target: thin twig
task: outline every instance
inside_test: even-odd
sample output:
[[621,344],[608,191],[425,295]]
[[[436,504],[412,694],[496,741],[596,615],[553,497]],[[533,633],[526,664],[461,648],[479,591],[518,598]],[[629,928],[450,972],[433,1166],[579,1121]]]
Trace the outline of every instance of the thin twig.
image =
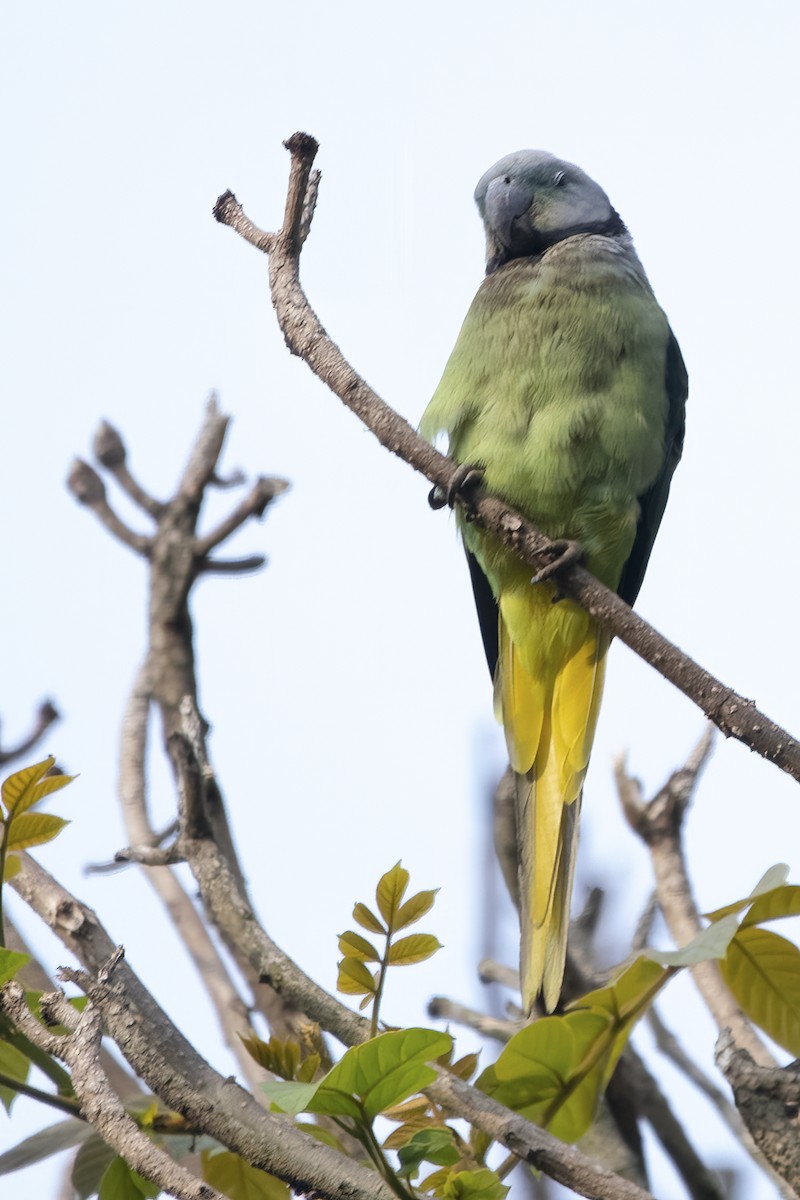
[[35,747],[53,723],[60,719],[60,715],[54,704],[49,700],[45,700],[39,707],[35,716],[35,721],[30,733],[14,746],[0,749],[0,765],[5,765],[10,761],[26,754]]

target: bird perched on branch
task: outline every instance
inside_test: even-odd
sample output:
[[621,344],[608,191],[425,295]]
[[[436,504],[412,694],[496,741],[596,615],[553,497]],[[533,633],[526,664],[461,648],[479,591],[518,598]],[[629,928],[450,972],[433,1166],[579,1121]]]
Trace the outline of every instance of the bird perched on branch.
[[[452,458],[481,470],[486,490],[505,499],[552,539],[565,542],[568,562],[578,542],[589,570],[631,605],[637,596],[682,448],[687,377],[679,347],[653,294],[626,227],[601,188],[578,167],[541,151],[524,150],[503,158],[482,177],[474,194],[486,232],[486,273],[420,428],[429,440],[446,431]],[[458,513],[486,652],[494,679],[496,712],[504,727],[511,765],[516,773],[523,1004],[528,1011],[540,993],[549,1012],[558,1002],[563,976],[581,797],[599,710],[609,636],[572,600],[560,598],[552,570],[536,576],[492,535]]]

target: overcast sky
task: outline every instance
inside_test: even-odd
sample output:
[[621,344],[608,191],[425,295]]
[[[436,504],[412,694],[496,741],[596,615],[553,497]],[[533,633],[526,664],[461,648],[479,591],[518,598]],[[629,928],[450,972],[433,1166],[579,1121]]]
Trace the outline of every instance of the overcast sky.
[[[177,971],[175,944],[145,881],[133,873],[84,879],[84,863],[108,859],[125,839],[114,799],[120,713],[144,646],[145,571],[67,495],[63,482],[73,455],[86,455],[101,417],[120,428],[141,481],[161,496],[174,486],[212,388],[234,420],[223,465],[287,477],[293,486],[264,522],[239,535],[236,552],[267,552],[270,567],[256,578],[204,581],[194,603],[203,707],[214,728],[211,746],[254,895],[267,928],[324,986],[335,985],[336,938],[382,872],[401,857],[417,886],[442,888],[427,925],[446,948],[389,986],[386,1019],[422,1023],[427,996],[439,990],[485,1004],[474,970],[480,947],[485,789],[504,761],[470,591],[451,516],[428,510],[426,482],[385,452],[284,347],[270,308],[264,259],[210,217],[215,196],[229,186],[264,228],[280,223],[288,160],[280,141],[298,128],[318,137],[323,184],[302,273],[312,304],[353,363],[395,408],[416,423],[436,384],[483,269],[483,238],[471,194],[479,175],[505,152],[542,147],[577,162],[602,184],[621,213],[684,351],[691,379],[686,450],[638,607],[667,635],[790,728],[799,728],[796,619],[798,243],[798,9],[794,2],[630,2],[362,3],[45,3],[0,9],[0,99],[2,103],[2,505],[6,574],[0,595],[3,734],[15,741],[45,694],[66,714],[44,745],[82,778],[52,806],[74,822],[41,860],[98,911],[136,969],[213,1062],[229,1071],[190,969]],[[684,758],[704,728],[701,714],[623,647],[615,646],[586,794],[579,880],[613,887],[614,932],[605,951],[620,958],[649,888],[648,860],[620,819],[610,779],[612,757],[624,750],[650,790]],[[800,817],[796,785],[737,745],[719,742],[688,825],[688,854],[702,907],[710,909],[746,893],[770,864],[786,858],[800,878]],[[709,1064],[714,1031],[682,980],[664,999],[664,1014]],[[53,1118],[22,1101],[10,1123],[0,1114],[0,1150]],[[715,1165],[732,1161],[731,1140],[697,1100],[706,1152]],[[13,1182],[52,1195],[52,1172],[33,1171]],[[166,819],[174,802],[163,776],[153,806]],[[66,952],[37,934],[39,953],[54,967]],[[682,1194],[672,1175],[662,1174],[661,1198]],[[761,1200],[773,1191],[755,1178],[746,1195]]]

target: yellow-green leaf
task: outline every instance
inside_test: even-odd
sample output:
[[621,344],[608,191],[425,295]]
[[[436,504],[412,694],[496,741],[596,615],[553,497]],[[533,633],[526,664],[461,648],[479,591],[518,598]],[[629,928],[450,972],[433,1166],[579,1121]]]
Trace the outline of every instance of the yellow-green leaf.
[[360,959],[347,956],[339,964],[339,971],[337,985],[338,990],[349,995],[361,995],[365,993],[369,996],[374,995],[376,988],[376,983],[372,974]]
[[442,1190],[442,1196],[447,1200],[503,1200],[511,1188],[502,1183],[497,1173],[487,1168],[482,1168],[477,1170],[456,1172],[450,1175]]
[[19,816],[49,795],[71,783],[75,777],[60,773],[48,776],[47,772],[54,766],[55,759],[51,756],[41,762],[12,775],[2,785],[2,800],[10,816]]
[[379,910],[390,930],[394,930],[396,916],[409,882],[409,873],[398,862],[393,868],[382,876],[377,886],[376,893],[376,898]]
[[255,1035],[241,1038],[243,1044],[253,1059],[267,1070],[287,1080],[295,1079],[301,1053],[299,1044],[291,1039],[282,1040],[272,1035],[268,1042]]
[[746,914],[742,922],[742,928],[800,914],[800,885],[786,885],[772,890],[757,899]]
[[339,950],[343,955],[355,958],[365,962],[381,962],[381,956],[375,947],[366,939],[354,931],[347,931],[339,936]]
[[296,1072],[296,1077],[299,1082],[312,1082],[317,1071],[321,1064],[321,1059],[320,1055],[316,1053],[312,1053],[301,1062]]
[[430,1127],[417,1131],[399,1150],[399,1158],[400,1168],[398,1172],[400,1177],[411,1177],[417,1174],[421,1164],[426,1161],[439,1166],[451,1166],[459,1161],[460,1153],[454,1143],[454,1131],[448,1127]]
[[228,1151],[215,1152],[204,1150],[201,1155],[203,1180],[233,1200],[289,1200],[290,1192],[287,1184],[263,1171],[252,1166],[237,1155]]
[[296,1128],[306,1133],[341,1153],[345,1153],[340,1139],[328,1129],[311,1122],[305,1122],[295,1121]]
[[758,882],[748,897],[733,902],[723,907],[703,915],[711,922],[715,922],[726,916],[737,913],[748,907],[755,899],[785,884],[789,871],[787,864],[779,863],[769,868]]
[[449,1068],[450,1072],[465,1081],[469,1080],[477,1069],[480,1052],[476,1052],[465,1055],[454,1063]]
[[607,1014],[586,1010],[560,1016],[543,1018],[524,1028],[511,1039],[494,1064],[493,1073],[483,1072],[477,1083],[498,1101],[554,1134],[562,1140],[572,1142],[583,1136],[593,1120],[599,1096],[602,1069],[613,1042],[613,1021]]
[[441,948],[441,944],[435,936],[423,934],[414,934],[400,939],[391,946],[387,962],[392,965],[409,965],[426,960]]
[[735,913],[716,917],[712,924],[698,934],[686,945],[675,951],[662,951],[648,948],[646,954],[649,959],[658,964],[675,968],[694,965],[709,959],[720,959],[725,956],[729,944],[738,929],[738,921]]
[[120,1157],[115,1157],[105,1171],[99,1184],[98,1200],[141,1200],[145,1197],[154,1197],[160,1195],[160,1189],[139,1175]]
[[15,951],[0,946],[0,985],[12,979],[21,968],[29,961],[30,957],[28,954]]
[[4,781],[0,790],[3,805],[9,815],[13,815],[21,803],[23,808],[28,806],[25,802],[29,797],[32,790],[38,782],[55,763],[55,758],[50,756],[44,760],[14,773]]
[[591,1125],[600,1098],[635,1023],[673,972],[641,956],[609,985],[578,999],[563,1016],[543,1018],[524,1028],[511,1039],[494,1064],[480,1075],[477,1083],[494,1098],[568,1142],[577,1141]]
[[[0,1072],[8,1078],[24,1083],[26,1081],[31,1064],[27,1057],[19,1050],[10,1044],[0,1041]],[[9,1113],[11,1106],[18,1094],[14,1088],[6,1085],[0,1085],[0,1101]]]
[[427,913],[433,906],[438,889],[433,889],[419,892],[411,897],[398,908],[395,919],[394,927],[396,931],[404,928],[414,923]]
[[353,911],[353,918],[364,928],[371,932],[382,935],[385,935],[387,931],[378,918],[367,906],[360,902],[355,904]]
[[54,838],[69,822],[52,814],[27,812],[14,817],[10,824],[7,847],[8,851],[18,851],[48,842]]
[[620,1023],[637,1018],[652,1001],[674,972],[666,970],[647,957],[640,956],[631,963],[609,984],[579,997],[569,1005],[570,1012],[586,1008],[598,1009],[607,1013]]
[[347,1051],[339,1062],[324,1079],[314,1100],[314,1112],[329,1111],[319,1105],[325,1102],[325,1093],[336,1091],[360,1097],[366,1115],[371,1118],[419,1091],[435,1078],[436,1072],[428,1063],[446,1050],[453,1041],[448,1034],[422,1028],[412,1028],[383,1034]]
[[795,1056],[800,1056],[800,951],[788,940],[772,932],[755,926],[741,929],[730,943],[727,955],[721,962],[722,973],[734,996],[745,1013],[775,1041]]
[[15,855],[9,855],[6,859],[3,875],[4,881],[10,881],[14,876],[18,874],[22,865],[20,858]]

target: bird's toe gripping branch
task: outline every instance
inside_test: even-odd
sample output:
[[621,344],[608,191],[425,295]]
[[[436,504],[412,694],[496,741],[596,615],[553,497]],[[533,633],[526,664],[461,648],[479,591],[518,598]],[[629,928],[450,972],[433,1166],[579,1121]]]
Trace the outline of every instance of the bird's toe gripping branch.
[[436,511],[447,506],[452,508],[458,502],[464,511],[465,519],[470,520],[473,509],[474,496],[483,481],[484,471],[479,465],[460,464],[453,474],[446,488],[439,485],[434,486],[429,493],[428,500],[430,507]]
[[[563,572],[574,565],[581,564],[585,561],[585,551],[580,542],[568,539],[555,539],[543,553],[550,555],[552,559],[542,567],[531,579],[531,584],[536,585],[556,578]],[[562,599],[562,593],[557,589],[555,600]]]

